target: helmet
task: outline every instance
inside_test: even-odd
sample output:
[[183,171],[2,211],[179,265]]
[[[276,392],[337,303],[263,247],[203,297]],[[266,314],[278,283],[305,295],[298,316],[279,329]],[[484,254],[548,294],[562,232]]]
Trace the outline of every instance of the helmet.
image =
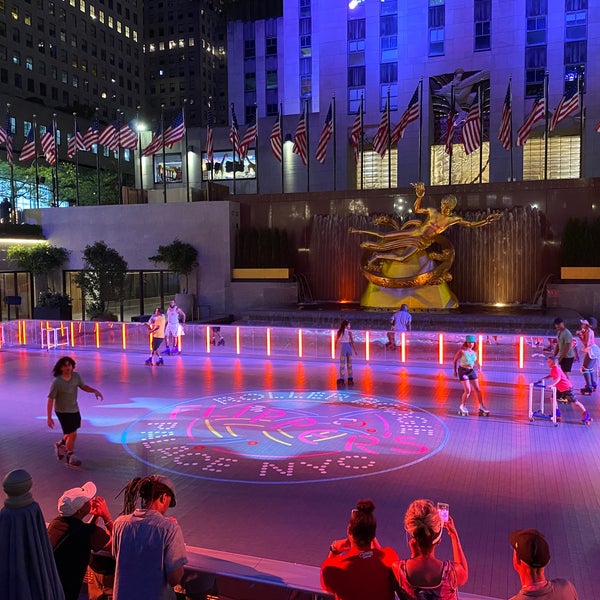
[[474,343],[476,342],[476,338],[475,335],[470,334],[466,336],[465,341],[467,343]]

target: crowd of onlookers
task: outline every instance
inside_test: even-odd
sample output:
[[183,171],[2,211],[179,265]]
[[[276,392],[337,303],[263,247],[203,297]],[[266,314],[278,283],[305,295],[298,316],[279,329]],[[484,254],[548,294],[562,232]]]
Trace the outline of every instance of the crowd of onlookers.
[[[65,491],[58,500],[58,515],[46,526],[41,510],[30,492],[32,481],[27,471],[20,469],[9,472],[2,482],[7,498],[0,513],[0,599],[5,600],[77,600],[86,581],[90,600],[164,600],[176,598],[176,589],[182,580],[187,559],[182,531],[175,519],[167,516],[168,509],[176,505],[175,486],[168,477],[161,475],[134,478],[123,489],[123,511],[114,521],[105,500],[99,496],[93,481]],[[379,546],[376,536],[377,523],[372,500],[359,500],[351,513],[345,537],[332,542],[321,568],[321,586],[338,600],[393,600],[396,596],[402,600],[454,600],[458,598],[458,588],[468,581],[468,564],[448,506],[421,499],[410,504],[403,519],[410,557],[402,560],[393,548]],[[546,580],[545,569],[550,560],[549,546],[543,535],[535,529],[523,529],[509,534],[513,566],[523,586],[511,600],[524,600],[532,597],[550,600],[578,600],[573,584],[563,579]],[[435,555],[445,530],[452,545],[452,560],[442,560]]]

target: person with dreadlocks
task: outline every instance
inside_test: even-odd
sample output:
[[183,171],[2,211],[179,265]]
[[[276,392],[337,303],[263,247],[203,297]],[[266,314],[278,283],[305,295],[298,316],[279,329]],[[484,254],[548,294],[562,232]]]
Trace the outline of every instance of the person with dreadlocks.
[[[181,528],[173,517],[165,517],[169,508],[176,506],[175,488],[171,480],[164,475],[153,475],[146,477],[135,477],[123,488],[124,498],[123,514],[114,521],[112,550],[116,561],[114,592],[113,600],[174,600],[176,596],[173,587],[179,584],[183,576],[184,566],[187,562],[185,545]],[[136,508],[139,498],[142,508]]]

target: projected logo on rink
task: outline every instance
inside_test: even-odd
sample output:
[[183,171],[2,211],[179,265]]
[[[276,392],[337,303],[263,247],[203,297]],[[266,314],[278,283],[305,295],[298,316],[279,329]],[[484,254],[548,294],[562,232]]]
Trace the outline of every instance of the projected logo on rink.
[[392,399],[366,395],[356,391],[282,391],[260,391],[217,395],[191,400],[159,409],[134,422],[124,433],[123,441],[128,451],[143,462],[187,476],[233,482],[247,482],[268,484],[325,481],[358,477],[394,471],[431,457],[445,445],[449,433],[442,421],[427,411]]

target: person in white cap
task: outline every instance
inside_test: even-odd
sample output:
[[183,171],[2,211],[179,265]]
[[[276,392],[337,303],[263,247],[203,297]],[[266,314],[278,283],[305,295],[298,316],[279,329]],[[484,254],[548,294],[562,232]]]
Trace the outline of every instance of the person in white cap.
[[[113,600],[175,600],[176,596],[173,588],[181,582],[187,558],[183,535],[180,527],[174,518],[166,516],[168,508],[176,506],[175,486],[168,477],[161,475],[153,475],[146,477],[133,479],[123,488],[124,498],[123,514],[115,520],[112,547],[116,562],[114,593]],[[141,502],[141,508],[136,507],[139,498]]]
[[466,406],[466,401],[470,396],[473,389],[477,398],[479,408],[478,413],[479,416],[489,416],[490,412],[484,404],[477,373],[475,367],[477,362],[476,339],[475,335],[469,334],[455,355],[453,361],[454,375],[457,376],[463,387],[463,392],[461,398],[461,403],[458,412],[459,416],[468,416],[468,410]]
[[[110,545],[112,527],[113,523],[105,499],[96,495],[96,485],[89,481],[82,486],[70,489],[64,492],[58,500],[58,516],[49,523],[48,532],[58,571],[65,595],[65,600],[78,600],[92,550],[97,551]],[[96,524],[97,517],[103,519],[104,529]],[[94,516],[90,522],[84,522],[84,518],[91,514]]]
[[581,328],[575,333],[580,339],[584,348],[585,354],[581,369],[585,382],[585,386],[579,391],[584,395],[590,395],[597,389],[596,375],[598,359],[600,356],[600,349],[596,344],[594,331],[590,323],[587,319],[580,320]]

